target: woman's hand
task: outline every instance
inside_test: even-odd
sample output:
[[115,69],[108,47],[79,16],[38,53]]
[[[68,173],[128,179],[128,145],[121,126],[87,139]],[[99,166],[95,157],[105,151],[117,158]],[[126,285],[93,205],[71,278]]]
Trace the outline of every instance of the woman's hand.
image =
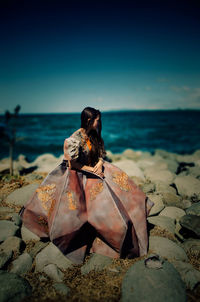
[[93,172],[97,174],[102,177],[104,177],[104,174],[102,170],[103,164],[102,160],[101,162],[100,160],[93,168]]

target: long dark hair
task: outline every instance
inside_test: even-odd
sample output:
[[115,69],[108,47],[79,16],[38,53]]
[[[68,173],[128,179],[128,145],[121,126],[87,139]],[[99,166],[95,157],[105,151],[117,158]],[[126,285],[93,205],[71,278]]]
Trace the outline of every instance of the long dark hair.
[[[97,109],[90,107],[86,107],[81,113],[81,128],[84,128],[86,131],[86,133],[90,140],[92,144],[92,147],[88,161],[93,166],[98,162],[98,158],[103,156],[103,155],[105,151],[104,146],[104,142],[101,136],[102,125],[101,118],[101,112]],[[99,116],[98,132],[94,129],[90,129],[91,125],[95,122],[93,121]]]

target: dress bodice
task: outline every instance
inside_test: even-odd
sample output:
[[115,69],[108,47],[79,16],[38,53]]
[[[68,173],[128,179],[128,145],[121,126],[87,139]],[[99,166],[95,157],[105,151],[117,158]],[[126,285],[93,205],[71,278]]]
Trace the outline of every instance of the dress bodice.
[[[79,128],[81,129],[76,130],[70,137],[65,139],[64,146],[64,159],[67,160],[75,160],[75,159],[79,162],[84,165],[90,165],[90,160],[89,162],[90,157],[90,153],[92,149],[92,144],[89,138],[86,133],[84,128]],[[105,148],[102,153],[102,158],[104,158],[106,154]]]

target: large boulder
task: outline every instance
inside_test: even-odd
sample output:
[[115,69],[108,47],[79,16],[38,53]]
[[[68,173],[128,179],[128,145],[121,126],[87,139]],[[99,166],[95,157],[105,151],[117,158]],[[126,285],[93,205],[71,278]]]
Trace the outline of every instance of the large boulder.
[[11,204],[21,206],[25,205],[25,204],[31,197],[32,196],[39,185],[40,184],[34,183],[27,185],[15,190],[7,196],[6,200],[4,201],[8,204]]
[[164,229],[173,234],[175,233],[175,219],[169,218],[171,217],[163,216],[156,216],[152,217],[148,217],[147,219],[149,223],[160,227]]
[[25,279],[14,273],[9,273],[5,271],[0,271],[0,282],[1,286],[0,291],[0,301],[3,302],[10,301],[15,302],[19,302],[26,297],[30,296],[32,293],[32,288],[28,281]]
[[200,198],[200,180],[199,180],[192,176],[188,175],[184,176],[177,176],[174,181],[175,184],[177,188],[179,194],[183,196],[185,198],[189,197],[190,198],[194,196],[197,196],[197,198]]
[[160,269],[146,267],[144,260],[142,260],[137,262],[128,270],[123,279],[122,286],[122,302],[161,302],[165,301],[172,302],[182,302],[187,301],[186,294],[186,289],[184,284],[179,274],[172,264],[167,261],[164,261]]
[[159,214],[159,216],[164,216],[169,217],[175,220],[179,220],[180,218],[181,217],[185,215],[185,211],[184,210],[177,207],[171,206],[167,207],[165,207]]
[[51,241],[43,250],[36,255],[35,259],[36,267],[36,271],[43,271],[43,269],[46,265],[51,264],[56,264],[59,268],[64,269],[66,269],[74,265],[73,264],[67,257],[64,256],[64,255]]
[[150,250],[155,253],[156,253],[170,261],[171,260],[175,260],[188,261],[188,258],[183,248],[174,242],[166,238],[158,236],[150,236],[149,239],[149,250]]
[[13,222],[5,220],[1,220],[0,223],[0,242],[5,241],[8,237],[13,236],[15,236],[17,233],[19,229],[20,228],[13,223]]
[[[189,214],[187,215],[185,215],[180,218],[179,222],[181,225],[183,227],[188,230],[192,232],[191,235],[192,235],[192,233],[199,238],[200,238],[200,216]],[[192,237],[194,236],[190,236]]]
[[190,207],[186,209],[186,214],[190,214],[200,216],[200,202],[195,202],[197,203],[193,203]]
[[82,274],[86,274],[90,272],[91,270],[100,271],[104,269],[107,266],[112,263],[112,258],[110,257],[99,254],[93,253],[90,257],[90,258],[81,268],[81,272]]
[[126,172],[128,176],[132,176],[137,177],[143,180],[144,182],[145,178],[144,175],[142,171],[134,161],[126,159],[122,160],[121,160],[114,163],[114,165]]

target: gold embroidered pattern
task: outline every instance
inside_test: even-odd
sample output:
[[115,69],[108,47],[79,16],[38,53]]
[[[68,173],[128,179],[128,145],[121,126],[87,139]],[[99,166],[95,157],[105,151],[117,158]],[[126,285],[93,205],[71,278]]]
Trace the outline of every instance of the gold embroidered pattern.
[[90,190],[90,200],[94,200],[99,193],[102,192],[103,188],[103,184],[104,183],[100,182],[98,183],[93,186],[92,187]]
[[52,198],[53,195],[56,189],[56,184],[54,183],[43,186],[40,186],[40,187],[36,189],[36,191],[38,194],[38,198],[41,200],[43,208],[47,211],[48,215],[48,218],[51,215],[53,208],[55,205],[56,200]]
[[128,175],[124,172],[115,172],[112,174],[113,182],[114,182],[119,185],[119,187],[123,190],[128,191],[130,190],[130,186],[128,182]]
[[102,244],[102,240],[100,238],[96,237],[96,241],[97,245],[101,245]]
[[47,221],[43,216],[39,215],[37,218],[37,220],[38,224],[39,224],[44,227],[45,231],[48,232],[48,222]]
[[68,191],[67,192],[67,196],[69,203],[69,209],[72,210],[76,210],[77,208],[77,203],[73,196],[72,192]]

